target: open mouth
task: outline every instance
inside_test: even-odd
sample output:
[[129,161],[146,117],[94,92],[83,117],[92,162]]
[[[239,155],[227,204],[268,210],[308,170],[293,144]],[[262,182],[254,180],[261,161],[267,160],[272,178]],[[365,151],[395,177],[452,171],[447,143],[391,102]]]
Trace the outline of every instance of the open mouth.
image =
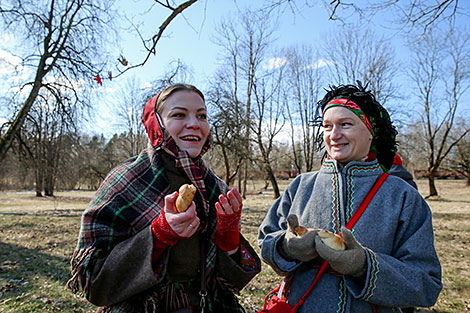
[[184,136],[179,138],[182,140],[187,141],[197,142],[201,141],[201,138],[200,138],[196,136]]

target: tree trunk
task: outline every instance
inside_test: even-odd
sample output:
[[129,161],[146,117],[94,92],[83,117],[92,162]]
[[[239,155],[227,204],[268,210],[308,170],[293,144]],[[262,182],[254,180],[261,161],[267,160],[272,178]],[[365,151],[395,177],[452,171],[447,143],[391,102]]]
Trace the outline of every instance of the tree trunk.
[[45,196],[54,196],[54,186],[53,182],[50,181],[50,179],[46,179],[45,183],[44,192]]
[[242,194],[242,198],[245,199],[246,199],[247,186],[248,172],[248,161],[249,160],[245,159],[244,166],[243,179]]
[[264,190],[268,190],[267,189],[269,186],[269,181],[270,179],[269,174],[266,178],[265,176],[265,184],[263,188]]
[[[16,135],[22,126],[32,106],[36,99],[40,89],[42,82],[42,80],[46,73],[42,69],[42,67],[37,71],[33,87],[28,97],[21,108],[16,117],[5,134],[0,138],[0,161],[4,159]],[[43,66],[43,59],[41,59],[39,66]]]
[[466,182],[466,186],[470,186],[470,176],[467,176]]
[[35,184],[36,196],[38,197],[42,197],[43,182],[42,175],[42,174],[39,168],[36,165],[35,172]]
[[240,161],[239,159],[237,163],[234,170],[231,170],[230,165],[230,159],[227,152],[227,150],[222,144],[221,148],[223,156],[224,161],[225,173],[225,183],[230,186],[232,182],[238,173],[240,168]]
[[223,145],[221,146],[224,163],[225,171],[225,182],[228,186],[230,183],[230,164],[228,156],[224,146]]
[[430,174],[428,178],[429,190],[429,196],[428,194],[427,198],[434,196],[438,196],[438,193],[435,184],[435,179],[434,174]]
[[270,166],[269,167],[267,170],[269,178],[273,187],[274,194],[274,198],[276,199],[280,197],[280,191],[277,182],[276,178]]
[[242,177],[243,167],[242,169],[238,176],[238,189],[239,191],[243,190],[241,189],[242,183],[241,185],[242,181]]
[[44,178],[44,192],[45,196],[54,196],[55,175],[55,171],[50,164],[47,164],[45,173]]
[[56,177],[57,161],[58,153],[54,150],[58,148],[53,145],[58,145],[58,143],[53,144],[52,142],[48,142],[48,148],[46,154],[44,177],[44,192],[45,196],[54,196],[54,189]]
[[40,129],[38,132],[37,142],[35,144],[36,147],[34,155],[32,153],[31,156],[33,160],[35,174],[36,186],[36,196],[38,197],[42,197],[42,193],[44,186],[44,151],[43,146],[41,141],[42,135]]

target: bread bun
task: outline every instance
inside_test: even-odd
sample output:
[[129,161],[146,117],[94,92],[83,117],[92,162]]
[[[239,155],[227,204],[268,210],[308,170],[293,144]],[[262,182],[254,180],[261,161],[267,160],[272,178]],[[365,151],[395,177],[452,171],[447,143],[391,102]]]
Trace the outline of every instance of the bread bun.
[[346,246],[342,237],[337,234],[324,230],[320,230],[319,232],[318,230],[318,235],[324,244],[333,249],[338,250],[345,250]]
[[296,226],[294,232],[295,232],[297,236],[301,237],[307,233],[308,232],[314,230],[313,228],[307,228],[303,226]]
[[298,218],[295,214],[292,214],[287,217],[288,225],[289,230],[296,234],[299,237],[301,237],[310,231],[315,230],[312,228],[308,228],[299,225]]
[[178,194],[179,194],[176,200],[175,205],[178,212],[185,212],[188,208],[193,200],[196,191],[196,187],[193,185],[183,184],[179,189]]

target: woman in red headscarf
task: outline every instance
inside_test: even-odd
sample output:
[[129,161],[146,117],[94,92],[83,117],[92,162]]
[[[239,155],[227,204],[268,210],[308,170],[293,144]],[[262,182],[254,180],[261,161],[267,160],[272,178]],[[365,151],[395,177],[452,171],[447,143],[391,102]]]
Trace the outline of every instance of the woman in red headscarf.
[[[245,312],[233,294],[245,286],[260,270],[260,261],[255,251],[239,232],[242,207],[242,198],[236,189],[231,189],[208,169],[201,157],[210,147],[210,133],[204,96],[196,87],[184,84],[176,84],[167,88],[148,102],[144,109],[143,119],[151,144],[149,148],[115,168],[105,179],[83,215],[78,244],[72,260],[72,277],[68,285],[75,292],[81,289],[89,301],[100,307],[101,312]],[[186,212],[178,213],[175,206],[179,187],[184,184],[193,184],[197,190],[194,200]]]

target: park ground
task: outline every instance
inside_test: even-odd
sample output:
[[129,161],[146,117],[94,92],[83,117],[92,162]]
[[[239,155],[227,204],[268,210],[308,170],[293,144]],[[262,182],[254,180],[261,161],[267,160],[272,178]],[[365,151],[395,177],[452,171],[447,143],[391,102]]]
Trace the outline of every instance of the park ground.
[[[36,198],[34,192],[0,192],[0,312],[58,312],[71,313],[94,312],[96,308],[78,295],[73,294],[64,287],[70,276],[70,259],[76,244],[81,214],[94,193],[82,190],[70,192],[58,192],[55,197]],[[419,312],[450,313],[470,312],[470,187],[466,187],[463,180],[440,180],[436,183],[441,197],[427,200],[433,214],[436,247],[443,269],[443,281],[444,287],[435,306],[427,309],[420,309]],[[242,231],[256,249],[257,229],[267,210],[274,201],[271,189],[263,190],[264,182],[253,182],[249,184],[250,191],[244,203],[244,212],[242,216]],[[262,271],[240,294],[240,300],[248,312],[255,312],[261,308],[265,294],[279,283],[280,278],[265,264]],[[419,190],[425,196],[427,189],[426,180],[418,180]],[[281,181],[281,188],[285,187],[287,181]]]

